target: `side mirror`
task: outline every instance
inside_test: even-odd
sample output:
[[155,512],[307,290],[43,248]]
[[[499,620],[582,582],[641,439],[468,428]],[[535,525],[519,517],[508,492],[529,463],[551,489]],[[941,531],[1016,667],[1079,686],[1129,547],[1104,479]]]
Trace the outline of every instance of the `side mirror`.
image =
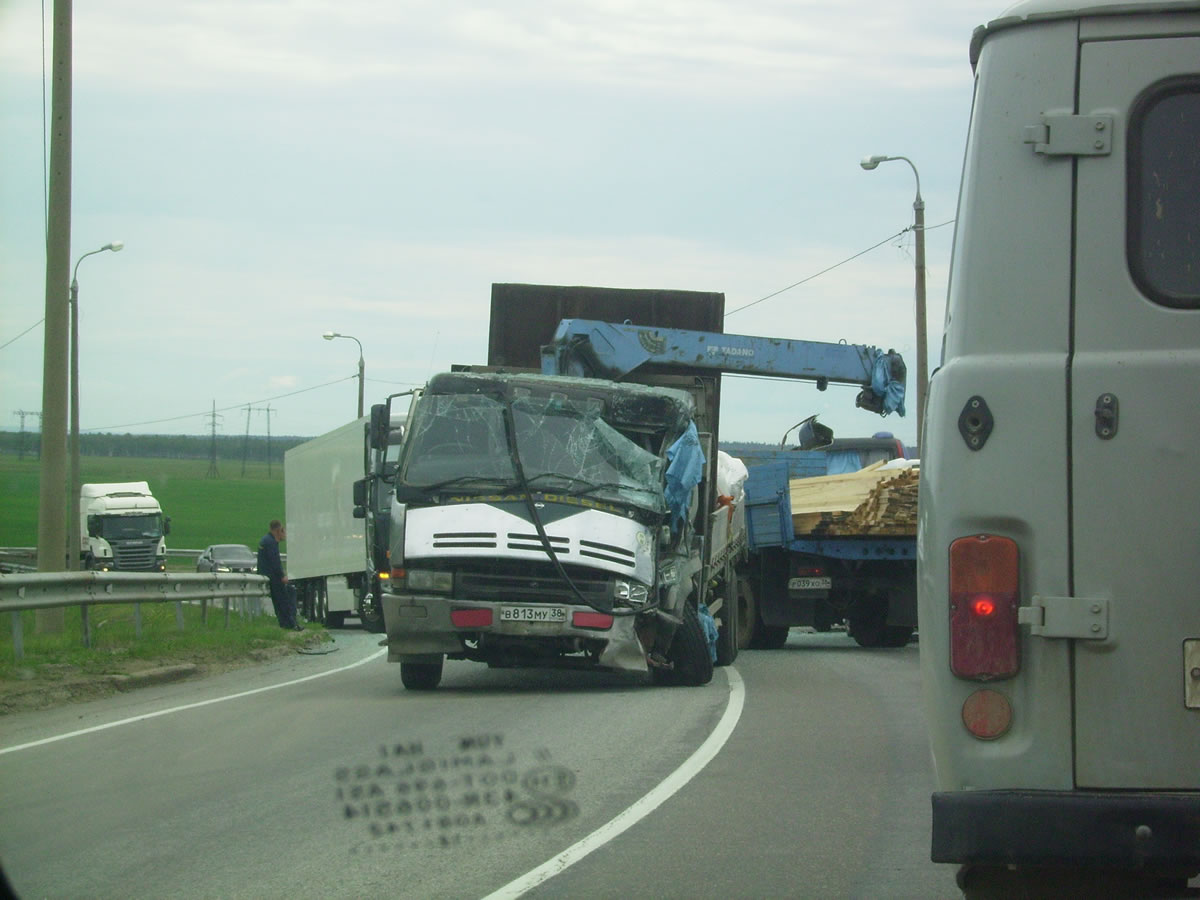
[[780,449],[786,448],[788,434],[793,430],[797,430],[798,449],[804,451],[821,449],[830,446],[833,441],[833,429],[816,421],[817,416],[813,415],[788,429],[781,440]]
[[366,478],[354,481],[352,489],[353,491],[353,500],[354,506],[353,513],[353,517],[357,519],[365,519],[367,516],[366,506],[368,501],[368,483]]
[[170,534],[170,527],[171,521],[170,517],[164,517],[163,524],[163,532],[164,536]]
[[368,434],[368,443],[372,449],[382,451],[387,449],[390,426],[390,412],[388,404],[376,404],[371,407],[370,420]]
[[100,531],[99,520],[97,516],[87,516],[87,529],[89,537],[100,537]]

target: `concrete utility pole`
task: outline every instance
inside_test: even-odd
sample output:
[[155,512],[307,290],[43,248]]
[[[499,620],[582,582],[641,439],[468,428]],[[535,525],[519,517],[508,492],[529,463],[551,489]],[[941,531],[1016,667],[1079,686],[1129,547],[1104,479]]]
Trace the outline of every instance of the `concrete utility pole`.
[[266,441],[266,455],[268,466],[268,478],[272,477],[271,442],[271,432],[270,419],[271,415],[277,412],[271,409],[269,402],[265,408],[259,408],[259,412],[264,412],[267,418]]
[[[54,0],[50,157],[45,291],[45,316],[43,369],[43,442],[40,478],[38,536],[38,570],[44,572],[67,571],[66,486],[67,387],[69,270],[70,266],[72,75],[72,0]],[[61,632],[65,624],[65,610],[36,610],[35,631],[39,633]]]

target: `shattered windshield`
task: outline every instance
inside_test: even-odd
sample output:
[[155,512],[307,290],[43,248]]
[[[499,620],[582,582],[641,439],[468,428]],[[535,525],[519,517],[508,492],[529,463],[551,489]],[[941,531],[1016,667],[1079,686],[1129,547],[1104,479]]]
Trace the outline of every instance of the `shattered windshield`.
[[[523,396],[513,400],[513,418],[522,467],[532,490],[574,494],[625,502],[660,514],[665,508],[662,492],[663,459],[639,446],[603,420],[595,403],[580,404],[560,395],[552,397]],[[413,487],[452,486],[456,488],[511,489],[518,483],[506,440],[503,403],[495,398],[474,394],[427,395],[412,427],[410,450],[402,481]]]

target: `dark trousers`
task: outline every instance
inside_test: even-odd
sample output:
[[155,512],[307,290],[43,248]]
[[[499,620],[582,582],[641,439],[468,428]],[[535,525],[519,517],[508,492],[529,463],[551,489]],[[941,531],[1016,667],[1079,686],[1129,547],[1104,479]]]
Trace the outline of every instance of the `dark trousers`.
[[290,629],[297,626],[296,602],[294,589],[280,580],[272,578],[270,582],[270,593],[277,620],[280,627]]

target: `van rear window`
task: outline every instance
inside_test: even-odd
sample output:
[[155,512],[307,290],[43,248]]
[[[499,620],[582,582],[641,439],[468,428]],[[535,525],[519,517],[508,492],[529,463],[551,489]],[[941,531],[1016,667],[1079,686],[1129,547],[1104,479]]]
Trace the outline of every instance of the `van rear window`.
[[1129,129],[1127,251],[1130,270],[1140,289],[1153,301],[1170,307],[1200,307],[1200,78],[1188,77],[1163,81],[1144,92],[1134,104]]

